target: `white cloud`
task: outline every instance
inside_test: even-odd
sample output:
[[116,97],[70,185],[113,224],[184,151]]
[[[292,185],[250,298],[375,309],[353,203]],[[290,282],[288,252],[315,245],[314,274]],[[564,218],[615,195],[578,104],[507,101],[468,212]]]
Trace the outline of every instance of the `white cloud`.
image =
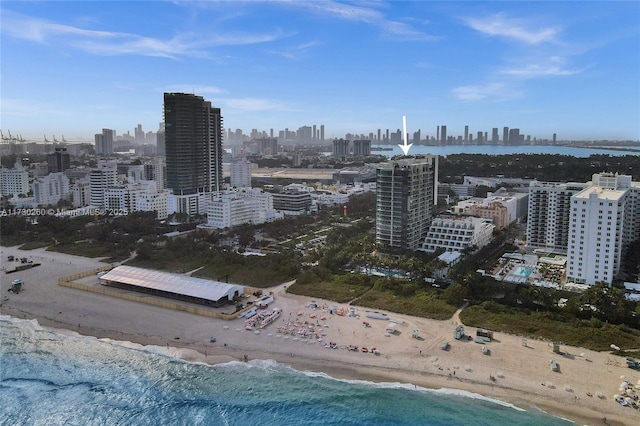
[[3,11],[1,31],[9,36],[44,44],[66,45],[80,49],[92,54],[105,56],[126,55],[133,55],[174,58],[186,56],[195,57],[209,57],[208,48],[220,46],[258,44],[273,41],[287,36],[279,29],[269,33],[253,34],[214,34],[181,34],[165,40],[128,33],[106,31],[88,30],[67,25],[60,24],[13,13],[8,11]]
[[584,69],[569,69],[565,68],[565,59],[555,56],[547,59],[541,62],[535,63],[528,63],[522,66],[507,68],[501,71],[501,74],[522,78],[533,78],[559,76],[569,76],[578,74],[584,71]]
[[305,55],[315,46],[319,45],[320,43],[316,41],[309,41],[311,42],[304,43],[291,47],[278,50],[267,50],[267,54],[268,53],[276,55],[281,56],[288,59],[295,60],[299,59]]
[[360,6],[341,3],[334,1],[311,1],[287,0],[279,3],[285,3],[292,6],[303,7],[319,13],[329,15],[334,18],[355,22],[360,22],[376,26],[382,30],[385,36],[403,40],[428,41],[436,39],[436,37],[415,29],[408,24],[392,20],[387,19],[383,13],[371,6],[382,8],[387,6],[382,2],[359,2]]
[[475,101],[487,99],[497,101],[502,101],[521,97],[522,95],[519,91],[502,83],[490,83],[483,85],[475,85],[461,86],[453,89],[452,91],[455,97],[461,100],[470,101]]
[[526,28],[526,26],[532,27],[533,25],[518,19],[513,18],[509,18],[502,13],[498,13],[490,17],[474,18],[463,18],[463,22],[471,28],[484,34],[491,36],[500,36],[513,39],[533,45],[544,43],[555,42],[561,30],[554,27],[546,27],[534,29]]

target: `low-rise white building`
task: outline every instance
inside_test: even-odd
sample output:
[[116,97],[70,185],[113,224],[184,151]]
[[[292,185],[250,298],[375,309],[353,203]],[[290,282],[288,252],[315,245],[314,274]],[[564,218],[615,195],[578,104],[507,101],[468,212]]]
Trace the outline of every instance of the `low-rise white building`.
[[61,172],[57,173],[52,173],[43,177],[35,179],[32,185],[33,195],[37,204],[44,206],[53,205],[64,199],[68,199],[70,194],[69,180],[65,174]]
[[199,193],[189,194],[185,195],[169,194],[167,198],[167,212],[169,216],[176,213],[180,214],[195,215],[203,215],[207,213],[207,208],[213,194],[201,192]]
[[155,211],[157,214],[157,219],[162,220],[168,218],[167,209],[167,200],[170,193],[167,189],[162,191],[144,191],[138,194],[136,202],[136,211]]
[[91,187],[89,178],[83,178],[75,181],[72,190],[73,206],[77,208],[89,206],[91,201]]
[[343,205],[347,203],[349,198],[349,195],[345,193],[329,191],[315,191],[311,193],[312,199],[319,205],[333,206],[334,205]]
[[470,215],[484,218],[491,219],[498,229],[502,229],[508,226],[516,220],[524,218],[527,213],[528,193],[524,193],[508,192],[502,188],[494,193],[489,193],[486,198],[471,198],[460,202],[452,209],[454,213]]
[[104,192],[105,196],[104,207],[112,211],[119,212],[152,211],[157,212],[158,219],[164,219],[168,216],[167,211],[167,201],[169,194],[169,190],[157,191],[155,181],[140,181],[133,184],[128,184],[106,188]]
[[19,158],[15,164],[14,168],[10,169],[6,168],[0,168],[0,195],[11,197],[29,193],[29,176],[28,171],[24,169]]
[[434,252],[441,248],[447,251],[456,251],[460,252],[469,247],[474,247],[479,248],[485,246],[491,239],[495,226],[488,219],[473,217],[448,215],[436,217],[432,222],[424,242],[422,246],[422,250],[428,252]]
[[207,223],[206,227],[216,229],[229,228],[243,224],[255,224],[268,222],[284,218],[283,214],[273,209],[273,199],[272,194],[266,193],[257,188],[238,191],[231,191],[214,196],[208,206],[207,213]]

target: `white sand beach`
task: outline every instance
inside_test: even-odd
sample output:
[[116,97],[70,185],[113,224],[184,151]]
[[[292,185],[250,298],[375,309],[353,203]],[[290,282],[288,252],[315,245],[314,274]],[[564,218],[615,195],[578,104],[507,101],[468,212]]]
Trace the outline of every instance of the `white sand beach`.
[[[174,355],[189,360],[217,363],[245,359],[274,359],[298,369],[324,373],[340,378],[409,383],[429,388],[446,388],[464,390],[499,399],[523,408],[537,407],[547,412],[585,424],[620,424],[640,424],[640,411],[621,406],[612,399],[620,385],[621,377],[634,384],[640,379],[640,372],[626,368],[624,359],[618,356],[562,345],[563,355],[552,353],[549,342],[528,339],[525,347],[520,337],[497,332],[487,347],[490,353],[484,354],[480,345],[471,340],[455,340],[452,333],[459,322],[456,316],[444,322],[390,313],[386,313],[397,321],[395,334],[385,332],[388,321],[368,318],[364,308],[355,308],[356,317],[331,313],[333,306],[348,312],[349,306],[315,298],[315,308],[310,305],[312,299],[286,293],[285,284],[267,290],[274,293],[275,301],[269,308],[282,308],[281,317],[263,329],[246,331],[244,319],[221,320],[56,285],[59,278],[105,265],[97,260],[45,251],[41,249],[26,251],[4,247],[0,251],[1,267],[9,269],[20,263],[6,261],[8,255],[26,257],[41,266],[11,274],[1,273],[1,313],[19,318],[37,319],[41,325],[77,332],[81,334],[148,345],[172,346]],[[16,294],[7,291],[12,280],[17,278],[24,280],[23,292]],[[559,366],[559,372],[553,372],[548,363],[553,358]],[[378,349],[380,355],[362,352],[362,347]],[[324,348],[327,342],[336,343],[337,349]],[[475,337],[475,329],[467,326],[466,333]],[[445,340],[450,343],[448,350],[440,348]],[[349,345],[358,346],[358,352],[348,350]],[[217,338],[216,343],[210,343],[210,335]],[[419,338],[411,336],[416,329]]]

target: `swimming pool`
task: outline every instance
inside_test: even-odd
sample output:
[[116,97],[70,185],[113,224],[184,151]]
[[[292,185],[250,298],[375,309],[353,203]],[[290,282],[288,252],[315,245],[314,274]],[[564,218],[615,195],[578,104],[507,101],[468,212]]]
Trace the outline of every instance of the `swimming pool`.
[[513,274],[519,276],[521,276],[527,278],[532,274],[533,270],[529,267],[519,266],[518,268],[514,270]]

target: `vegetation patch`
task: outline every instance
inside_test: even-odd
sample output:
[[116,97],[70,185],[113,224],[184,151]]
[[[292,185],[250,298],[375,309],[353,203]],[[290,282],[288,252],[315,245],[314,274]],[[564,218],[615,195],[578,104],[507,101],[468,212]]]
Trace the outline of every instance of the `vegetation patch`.
[[489,301],[478,305],[471,306],[463,310],[460,316],[462,322],[468,326],[490,329],[537,339],[562,342],[562,344],[581,347],[599,351],[609,350],[612,343],[622,348],[635,348],[640,347],[640,331],[624,325],[613,325],[605,324],[595,318],[589,320],[579,319],[567,313],[549,312],[539,312],[509,307]]
[[264,288],[274,286],[293,279],[297,276],[298,272],[297,264],[291,258],[286,255],[245,256],[232,252],[227,252],[220,256],[216,256],[207,263],[204,268],[195,272],[194,276],[205,278],[214,279],[219,281],[230,282],[260,288]]
[[46,247],[52,244],[49,240],[49,242],[39,241],[31,241],[21,245],[19,248],[21,250],[32,250],[40,248]]
[[119,248],[117,245],[108,245],[101,243],[82,241],[83,242],[71,243],[63,243],[56,245],[52,245],[47,248],[47,251],[59,252],[73,255],[93,258],[106,257],[110,261],[116,261],[126,259],[130,253],[126,247]]
[[458,308],[449,304],[435,291],[425,290],[419,291],[409,297],[390,290],[383,290],[373,289],[353,304],[356,305],[414,316],[442,320],[450,318]]
[[346,303],[361,296],[372,288],[376,278],[368,276],[357,274],[333,275],[327,270],[321,267],[317,267],[303,272],[293,285],[288,288],[287,291],[294,294],[326,299],[335,301],[339,303]]

